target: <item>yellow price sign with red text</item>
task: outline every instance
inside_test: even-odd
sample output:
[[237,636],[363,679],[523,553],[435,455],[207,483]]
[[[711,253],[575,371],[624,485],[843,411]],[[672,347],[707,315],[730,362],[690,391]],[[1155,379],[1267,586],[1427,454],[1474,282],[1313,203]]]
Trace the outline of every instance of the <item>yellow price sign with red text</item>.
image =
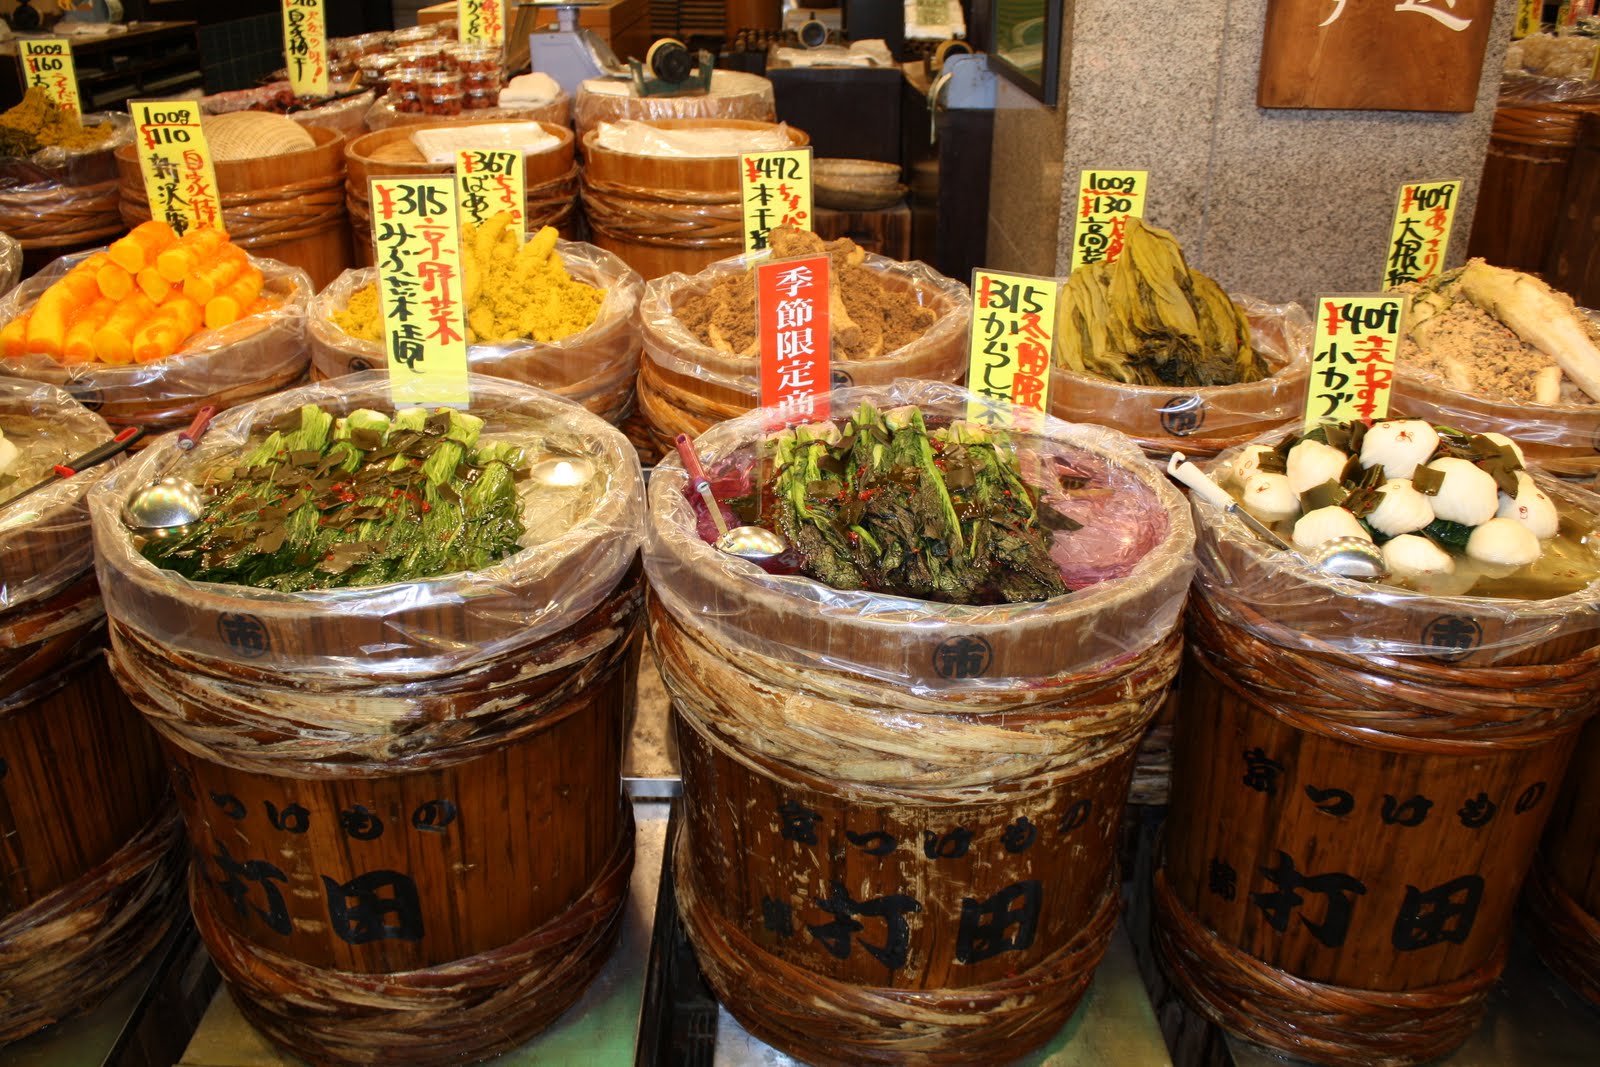
[[1360,420],[1368,424],[1387,415],[1394,377],[1394,361],[1402,324],[1404,296],[1356,295],[1320,297],[1317,303],[1312,368],[1304,425],[1308,431],[1322,424]]
[[1129,215],[1143,218],[1148,184],[1148,171],[1085,170],[1081,172],[1076,205],[1071,270],[1093,263],[1114,261],[1123,249],[1126,220]]
[[1518,9],[1512,32],[1513,39],[1521,39],[1540,31],[1542,19],[1543,0],[1518,0]]
[[[972,273],[972,307],[967,388],[982,397],[1046,414],[1059,283],[1058,279],[996,272],[978,268]],[[969,407],[969,418],[991,422],[1003,421],[1002,410],[974,402]]]
[[392,400],[397,405],[449,405],[465,407],[470,401],[465,315],[464,283],[454,179],[450,177],[371,178],[370,200],[379,294]]
[[1400,188],[1385,261],[1383,288],[1388,289],[1409,282],[1431,280],[1443,272],[1456,209],[1464,182],[1459,179],[1442,181],[1405,183]]
[[19,39],[19,59],[26,89],[38,88],[59,107],[76,115],[83,113],[70,43],[62,38]]
[[520,151],[478,150],[458,150],[455,170],[460,224],[480,226],[499,213],[508,212],[513,216],[511,225],[519,244],[524,240],[526,225],[525,158]]
[[505,16],[503,0],[458,0],[458,37],[461,42],[503,45],[505,41]]
[[324,97],[330,95],[327,24],[322,0],[283,0],[283,22],[286,68],[292,91],[298,97]]
[[740,172],[744,225],[744,247],[747,254],[765,250],[770,229],[782,225],[793,225],[808,231],[813,229],[811,148],[749,154],[740,156]]
[[135,126],[135,143],[152,219],[168,222],[179,236],[196,227],[226,228],[221,213],[219,187],[203,129],[198,102],[192,101],[133,101],[128,104]]

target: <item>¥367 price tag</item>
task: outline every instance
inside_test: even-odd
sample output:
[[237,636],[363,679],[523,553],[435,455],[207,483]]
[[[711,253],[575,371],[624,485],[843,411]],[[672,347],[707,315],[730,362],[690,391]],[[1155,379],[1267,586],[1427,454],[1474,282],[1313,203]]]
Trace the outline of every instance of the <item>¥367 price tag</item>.
[[456,165],[457,195],[461,224],[480,226],[490,218],[502,212],[510,212],[513,217],[512,225],[519,244],[525,239],[525,159],[521,152],[477,150],[458,150]]
[[455,197],[455,180],[450,177],[375,178],[370,181],[370,199],[385,347],[388,361],[391,395],[395,404],[449,405],[465,407],[470,401],[464,301],[464,283]]
[[[983,397],[1043,413],[1048,412],[1048,394],[1059,279],[1001,273],[978,268],[972,274],[972,309],[968,379],[968,388]],[[967,417],[988,422],[1002,421],[1003,416],[990,406],[972,403]]]
[[330,85],[326,23],[323,0],[283,0],[283,21],[286,67],[292,91],[298,97],[324,97],[330,95]]
[[498,45],[503,45],[505,40],[505,14],[502,0],[458,0],[458,39],[464,43],[471,42]]
[[741,155],[740,168],[744,223],[744,246],[747,254],[765,250],[768,246],[768,234],[775,226],[792,225],[808,231],[813,230],[811,149],[802,149]]
[[1356,295],[1319,297],[1317,304],[1311,377],[1304,426],[1308,431],[1322,424],[1359,420],[1370,423],[1387,415],[1394,377],[1395,353],[1402,325],[1403,296]]
[[45,39],[19,39],[19,59],[27,88],[38,88],[59,107],[76,115],[83,113],[70,43],[65,39],[49,38]]
[[1131,215],[1143,218],[1148,181],[1148,171],[1131,171],[1084,170],[1080,176],[1071,265],[1072,271],[1090,263],[1114,261],[1123,249],[1126,218]]
[[779,409],[775,428],[827,418],[829,411],[828,394],[831,388],[831,342],[829,308],[830,262],[826,255],[757,265],[756,269],[762,407]]
[[1438,276],[1443,270],[1456,209],[1463,183],[1459,178],[1445,181],[1406,183],[1400,187],[1386,258],[1383,288],[1389,289],[1404,283],[1428,281]]
[[221,213],[219,187],[203,129],[197,101],[133,101],[128,105],[135,125],[135,141],[152,218],[167,222],[179,236],[196,227],[225,228]]

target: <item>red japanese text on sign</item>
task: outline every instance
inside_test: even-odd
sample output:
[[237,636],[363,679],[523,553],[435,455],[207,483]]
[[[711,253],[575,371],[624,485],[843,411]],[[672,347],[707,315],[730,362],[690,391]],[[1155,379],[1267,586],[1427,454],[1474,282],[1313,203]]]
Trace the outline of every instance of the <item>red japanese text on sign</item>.
[[766,250],[768,233],[776,226],[789,225],[806,230],[813,230],[811,157],[810,148],[744,155],[739,158],[744,221],[744,245],[747,253]]
[[202,126],[198,104],[193,101],[132,101],[129,107],[135,126],[139,162],[152,218],[166,222],[181,236],[193,227],[223,227],[217,181]]
[[410,178],[406,179],[372,179],[371,188],[374,245],[378,267],[380,303],[393,398],[396,403],[467,404],[469,391],[462,270],[453,178]]
[[[967,387],[985,399],[1040,412],[1047,411],[1054,322],[1059,283],[1056,279],[993,272],[981,268],[974,271],[972,281],[973,305]],[[974,404],[969,417],[993,423],[1009,418],[1008,408]]]
[[283,0],[283,17],[286,69],[292,90],[296,96],[327,96],[330,91],[326,22],[323,0]]
[[458,37],[463,43],[476,42],[499,45],[505,42],[505,24],[502,0],[460,0],[458,7]]
[[1082,171],[1080,178],[1071,265],[1072,270],[1090,263],[1115,260],[1122,250],[1127,216],[1134,215],[1143,218],[1147,180],[1146,171]]
[[60,38],[19,40],[19,60],[26,88],[38,88],[58,107],[73,114],[82,114],[82,109],[70,42]]
[[525,159],[519,151],[462,150],[457,153],[456,168],[457,194],[461,223],[480,226],[499,213],[506,212],[512,215],[511,227],[521,242],[524,235],[525,223]]
[[1401,187],[1386,255],[1383,285],[1386,290],[1408,282],[1429,281],[1443,272],[1455,211],[1462,185],[1460,179],[1436,182],[1408,183]]
[[1319,314],[1313,354],[1312,372],[1304,423],[1308,430],[1324,423],[1360,420],[1368,424],[1387,415],[1394,378],[1394,359],[1401,326],[1402,297],[1370,296],[1332,297],[1318,299]]
[[831,342],[829,312],[829,260],[825,255],[806,259],[763,264],[756,268],[758,306],[762,407],[778,409],[773,425],[780,427],[827,418],[829,411],[827,395],[831,387]]

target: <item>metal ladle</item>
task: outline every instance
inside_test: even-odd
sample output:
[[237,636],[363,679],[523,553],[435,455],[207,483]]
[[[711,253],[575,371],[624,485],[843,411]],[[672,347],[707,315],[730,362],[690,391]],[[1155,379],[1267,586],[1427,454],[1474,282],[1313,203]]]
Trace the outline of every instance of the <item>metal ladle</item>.
[[[154,537],[178,536],[204,514],[204,496],[200,489],[187,480],[179,477],[162,477],[133,492],[124,507],[124,522],[133,532]],[[208,405],[198,411],[194,420],[178,437],[177,446],[182,454],[190,453],[204,434],[217,411],[217,407]]]
[[1362,581],[1380,581],[1389,577],[1389,570],[1377,545],[1363,537],[1347,536],[1330,539],[1305,552],[1298,551],[1238,504],[1232,497],[1194,464],[1186,461],[1184,453],[1174,452],[1166,468],[1169,475],[1241,521],[1275,548],[1303,559],[1314,568],[1335,575]]
[[720,551],[759,564],[771,560],[783,554],[787,547],[783,537],[761,526],[745,525],[730,529],[722,515],[721,507],[712,494],[709,480],[688,436],[680,433],[675,440],[675,445],[697,492],[708,509],[719,535],[713,546]]

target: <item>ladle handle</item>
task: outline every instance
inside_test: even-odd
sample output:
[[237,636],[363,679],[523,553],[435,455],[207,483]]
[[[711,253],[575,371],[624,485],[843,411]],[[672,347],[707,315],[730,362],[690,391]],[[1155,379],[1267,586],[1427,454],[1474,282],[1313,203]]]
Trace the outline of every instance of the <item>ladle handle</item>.
[[675,439],[674,444],[692,481],[697,482],[710,482],[688,435],[680,433]]
[[216,415],[218,408],[214,405],[207,405],[200,408],[191,424],[178,435],[177,445],[181,449],[187,451],[192,450],[206,431],[212,418]]
[[1232,506],[1234,502],[1231,496],[1191,462],[1187,462],[1183,452],[1174,452],[1170,458],[1167,469],[1169,475],[1217,506],[1224,508]]
[[55,471],[63,477],[69,477],[78,472],[92,467],[111,458],[127,449],[144,434],[143,427],[131,426],[122,430],[111,440],[57,467]]

